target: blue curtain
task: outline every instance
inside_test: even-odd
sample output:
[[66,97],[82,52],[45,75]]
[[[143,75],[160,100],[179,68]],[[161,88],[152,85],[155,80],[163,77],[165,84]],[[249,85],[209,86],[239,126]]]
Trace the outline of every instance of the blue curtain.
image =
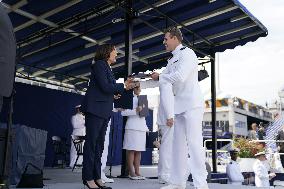
[[[14,103],[13,124],[26,125],[30,127],[48,131],[46,150],[45,166],[51,166],[53,161],[54,155],[52,145],[51,137],[55,135],[65,139],[69,145],[70,143],[70,136],[72,132],[71,118],[75,113],[75,106],[81,103],[83,96],[76,94],[35,86],[20,83],[16,83],[15,90],[16,88],[16,94],[14,98]],[[112,117],[113,121],[111,131],[113,130],[114,142],[112,142],[112,132],[110,132],[110,144],[109,149],[111,149],[111,145],[114,144],[113,149],[113,165],[117,165],[121,163],[122,133],[122,116],[118,113],[114,113]],[[4,100],[4,106],[1,114],[0,115],[0,121],[6,123],[8,116],[8,104],[7,100]],[[151,156],[152,158],[151,150],[143,153],[142,158],[142,164],[151,164]],[[147,119],[147,124],[150,130],[152,129],[153,120],[152,117],[152,113],[151,111]],[[108,165],[111,160],[111,154],[109,150]]]

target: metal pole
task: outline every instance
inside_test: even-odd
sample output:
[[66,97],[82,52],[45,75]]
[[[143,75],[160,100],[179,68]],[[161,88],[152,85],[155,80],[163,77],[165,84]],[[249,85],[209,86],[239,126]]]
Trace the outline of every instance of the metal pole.
[[[132,48],[133,28],[133,21],[132,23],[133,15],[133,1],[131,0],[127,0],[126,3],[126,10],[127,10],[125,14],[126,18],[125,20],[126,22],[125,43],[125,78],[130,75],[131,75],[132,71]],[[126,150],[122,149],[122,158],[121,173],[120,177],[127,177],[128,175],[127,163]],[[127,117],[123,117],[123,125],[122,136],[122,140],[124,140],[125,128]]]
[[217,144],[216,127],[216,88],[215,73],[215,54],[213,54],[212,57],[214,57],[214,59],[211,59],[211,101],[212,107],[211,105],[212,112],[211,110],[212,114],[211,113],[212,117],[212,160],[213,172],[216,173],[217,173],[217,161],[216,163],[217,157],[217,152],[216,154],[217,148]]
[[125,17],[126,15],[126,24],[125,41],[125,72],[127,75],[127,76],[131,74],[132,72],[132,48],[133,30],[133,21],[132,23],[133,15],[133,0],[127,0],[126,7],[127,11]]

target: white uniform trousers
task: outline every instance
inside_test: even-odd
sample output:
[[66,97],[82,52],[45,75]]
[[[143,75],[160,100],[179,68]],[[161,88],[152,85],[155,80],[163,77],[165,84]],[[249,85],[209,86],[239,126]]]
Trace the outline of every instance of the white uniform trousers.
[[[183,113],[176,115],[175,118],[173,139],[172,158],[171,170],[170,183],[175,185],[179,185],[185,188],[188,175],[188,170],[187,165],[189,164],[193,180],[194,187],[202,187],[206,188],[208,187],[206,179],[208,174],[206,170],[205,161],[205,149],[203,148],[202,125],[203,116],[204,112],[204,107],[189,110]],[[190,156],[189,161],[188,160],[188,155]]]
[[159,150],[159,154],[158,173],[158,177],[163,180],[167,182],[169,182],[170,175],[170,171],[171,157],[172,151],[173,133],[174,129],[173,127],[171,128],[165,125],[159,125],[159,130],[162,137],[161,140],[161,142]]
[[101,159],[101,175],[105,175],[104,170],[106,166],[108,154],[109,141],[109,137],[110,131],[111,119],[108,124],[108,126],[106,132],[104,144],[104,148]]

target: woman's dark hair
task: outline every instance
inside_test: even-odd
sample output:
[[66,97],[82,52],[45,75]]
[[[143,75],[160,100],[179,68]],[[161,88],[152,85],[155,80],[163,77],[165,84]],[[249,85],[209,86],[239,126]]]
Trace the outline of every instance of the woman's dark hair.
[[110,56],[110,54],[115,48],[116,47],[112,44],[102,44],[104,45],[99,45],[97,49],[96,48],[96,53],[94,59],[95,61],[99,60],[103,60],[107,61]]

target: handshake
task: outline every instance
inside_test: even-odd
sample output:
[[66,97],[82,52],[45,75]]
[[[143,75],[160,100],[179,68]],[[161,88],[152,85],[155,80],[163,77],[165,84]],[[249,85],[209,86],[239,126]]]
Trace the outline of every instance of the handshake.
[[129,77],[129,79],[128,77],[124,84],[125,85],[125,89],[128,90],[138,87],[140,87],[140,82],[139,81],[135,81],[134,78]]
[[152,74],[136,74],[138,75],[128,77],[124,84],[126,89],[127,90],[134,89],[132,88],[140,87],[140,82],[136,80],[135,81],[135,77],[137,79],[142,78],[146,78],[146,77],[150,78],[155,81],[158,81],[159,79],[159,73],[155,72],[150,73]]

